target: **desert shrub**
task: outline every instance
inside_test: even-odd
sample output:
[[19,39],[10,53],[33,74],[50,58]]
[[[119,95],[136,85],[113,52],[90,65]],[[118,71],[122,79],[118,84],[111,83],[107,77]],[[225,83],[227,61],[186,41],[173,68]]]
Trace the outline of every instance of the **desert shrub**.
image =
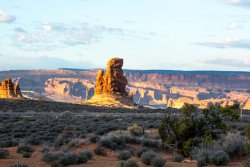
[[66,146],[67,146],[67,149],[76,148],[81,146],[82,144],[83,146],[83,141],[81,139],[77,138],[70,140]]
[[33,153],[34,151],[33,147],[29,145],[21,145],[17,147],[17,153],[23,153],[21,154],[28,153]]
[[6,159],[9,155],[9,151],[4,149],[0,149],[0,159]]
[[71,117],[72,116],[72,112],[68,111],[65,111],[61,113],[60,116],[60,117],[65,118]]
[[9,166],[11,167],[30,167],[28,165],[24,164],[17,163],[14,165]]
[[125,167],[125,161],[119,161],[115,167]]
[[63,155],[59,157],[60,164],[64,165],[63,166],[75,164],[77,163],[77,155],[73,153],[64,153]]
[[241,157],[246,153],[245,148],[246,142],[246,138],[240,134],[240,132],[233,133],[229,132],[222,140],[222,149],[228,153],[231,158],[237,157]]
[[250,124],[248,124],[245,128],[244,130],[247,138],[247,143],[245,149],[246,147],[246,152],[249,156],[250,152]]
[[89,159],[87,160],[91,160],[93,157],[93,155],[91,151],[85,150],[86,151],[82,151],[78,154],[81,155],[87,155],[85,156]]
[[184,156],[180,154],[175,154],[173,155],[171,160],[174,162],[182,162],[184,160]]
[[161,148],[161,141],[159,140],[144,138],[141,140],[141,145],[144,147],[146,147],[158,150]]
[[145,152],[149,151],[149,149],[144,147],[141,148],[137,149],[139,150],[136,150],[135,154],[137,157],[141,157],[141,155]]
[[51,163],[59,159],[59,157],[63,155],[64,153],[60,151],[56,152],[54,152],[52,153],[48,152],[44,153],[42,157],[42,161],[49,163]]
[[118,160],[127,160],[131,158],[132,156],[131,152],[127,150],[121,150],[123,151],[119,151],[117,157]]
[[163,145],[168,144],[174,145],[177,149],[178,152],[185,155],[189,155],[192,148],[199,145],[199,144],[204,143],[210,144],[219,137],[218,131],[226,132],[227,126],[225,120],[234,120],[239,118],[238,112],[239,110],[239,105],[237,105],[222,107],[218,105],[211,105],[209,108],[201,110],[197,108],[197,107],[193,105],[185,104],[181,111],[183,115],[182,117],[177,116],[170,113],[166,115],[161,124],[159,128],[159,133],[162,140]]
[[154,167],[163,167],[166,162],[164,159],[158,156],[157,156],[153,158],[151,163],[150,164]]
[[141,155],[141,159],[144,164],[149,165],[150,165],[154,157],[156,156],[155,153],[154,153],[150,151],[146,152],[145,152]]
[[93,135],[89,137],[89,140],[91,143],[95,143],[99,141],[100,140],[100,136],[97,135]]
[[88,158],[86,154],[80,154],[78,155],[74,153],[68,152],[55,152],[53,153],[47,153],[43,154],[42,160],[45,162],[50,163],[52,167],[57,167],[70,165],[86,163],[88,160]]
[[138,165],[136,161],[131,159],[130,160],[124,161],[119,161],[116,166],[117,167],[138,167]]
[[122,149],[125,147],[125,137],[123,136],[105,136],[107,137],[103,137],[99,142],[100,145],[113,150]]
[[133,125],[128,127],[127,129],[132,135],[137,136],[142,136],[143,134],[143,129],[139,126],[137,124],[133,124]]
[[202,146],[201,147],[197,147],[193,148],[193,150],[191,152],[192,159],[193,157],[196,161],[197,159],[197,164],[199,167],[207,165],[209,162],[209,156],[211,155],[212,151],[206,147]]
[[19,142],[17,139],[11,138],[7,137],[9,138],[1,138],[0,141],[0,147],[4,148],[16,146],[20,143]]
[[230,158],[228,154],[224,151],[222,150],[217,150],[219,151],[214,151],[210,154],[209,155],[209,163],[211,163],[217,165],[223,165],[227,164],[230,160]]
[[138,165],[136,161],[132,159],[128,160],[125,162],[125,167],[138,167]]
[[125,135],[125,137],[124,135],[125,141],[126,143],[135,144],[140,144],[141,142],[141,138],[136,136]]
[[89,159],[87,155],[82,153],[81,153],[77,156],[76,163],[79,164],[86,163]]
[[243,164],[244,167],[250,167],[250,159],[249,158],[245,160]]
[[105,148],[101,146],[98,145],[95,149],[94,151],[96,155],[100,155],[105,156],[107,153]]
[[22,156],[24,157],[22,158],[29,158],[33,155],[32,154],[31,152],[24,152]]

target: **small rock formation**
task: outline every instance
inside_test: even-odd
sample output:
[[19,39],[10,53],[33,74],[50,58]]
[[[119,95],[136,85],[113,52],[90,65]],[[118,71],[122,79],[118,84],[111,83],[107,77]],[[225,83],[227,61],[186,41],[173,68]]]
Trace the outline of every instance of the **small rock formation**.
[[86,102],[85,104],[98,106],[115,107],[130,108],[134,108],[138,106],[133,102],[131,95],[130,97],[128,93],[126,90],[126,86],[128,83],[127,78],[124,76],[122,68],[123,64],[123,59],[117,58],[113,58],[108,61],[107,66],[106,72],[103,71],[105,70],[99,70],[96,77],[96,83],[94,95],[91,99]]
[[8,78],[6,79],[0,83],[0,98],[21,98],[23,97],[21,92],[20,89],[19,84],[17,84],[15,85],[10,78]]

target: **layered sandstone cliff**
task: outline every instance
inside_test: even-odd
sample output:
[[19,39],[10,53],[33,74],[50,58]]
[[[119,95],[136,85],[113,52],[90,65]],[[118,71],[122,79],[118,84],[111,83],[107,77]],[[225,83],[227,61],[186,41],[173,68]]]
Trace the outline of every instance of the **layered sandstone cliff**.
[[117,58],[113,58],[108,61],[106,71],[105,73],[103,70],[99,70],[97,74],[96,79],[95,92],[93,97],[85,103],[85,104],[97,106],[114,107],[130,108],[134,108],[137,107],[130,96],[126,90],[126,86],[128,83],[127,78],[124,76],[122,68],[123,64],[123,59]]
[[19,98],[23,97],[21,92],[20,89],[19,84],[14,84],[10,78],[8,78],[6,79],[0,83],[0,98]]
[[[227,104],[234,102],[239,102],[244,109],[250,109],[250,84],[250,72],[229,72],[207,71],[178,71],[156,70],[147,71],[133,70],[123,70],[124,74],[129,82],[126,87],[127,94],[133,94],[133,101],[141,105],[157,108],[159,107],[163,108],[170,107],[179,108],[185,103],[191,103],[202,107],[207,106],[210,102],[214,103]],[[60,69],[56,70],[50,70],[4,71],[0,72],[0,79],[4,80],[7,76],[13,78],[13,82],[22,85],[22,90],[33,91],[56,101],[75,102],[88,100],[93,97],[97,70],[95,69],[89,70],[67,69]],[[100,75],[105,75],[104,70]]]

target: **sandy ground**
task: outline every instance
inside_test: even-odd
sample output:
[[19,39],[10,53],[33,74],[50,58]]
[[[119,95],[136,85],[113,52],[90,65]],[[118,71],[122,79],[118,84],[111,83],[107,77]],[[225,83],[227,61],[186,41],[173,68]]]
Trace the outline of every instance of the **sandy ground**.
[[[27,164],[31,167],[50,167],[50,165],[45,163],[41,161],[42,153],[40,152],[41,148],[42,147],[36,147],[34,152],[31,158],[23,158],[21,154],[16,153],[16,147],[10,147],[12,148],[8,148],[10,155],[8,159],[0,159],[0,167],[10,167],[10,165],[13,165],[17,163]],[[102,156],[94,155],[93,160],[88,161],[86,164],[74,165],[68,167],[115,167],[118,161],[117,161],[115,152],[111,151],[109,151],[106,157]],[[197,166],[195,161],[191,161],[179,163],[173,162],[170,161],[171,155],[160,153],[162,157],[166,158],[167,164],[166,162],[165,167],[195,167]],[[78,148],[74,151],[78,152],[84,150],[94,150],[95,146],[95,144],[90,144],[88,145],[80,147],[82,148]],[[238,161],[234,161],[224,167],[241,167],[243,166],[241,161],[239,159]],[[133,157],[138,163],[140,167],[150,167],[141,163],[140,159]],[[209,167],[214,167],[213,165],[209,165]]]

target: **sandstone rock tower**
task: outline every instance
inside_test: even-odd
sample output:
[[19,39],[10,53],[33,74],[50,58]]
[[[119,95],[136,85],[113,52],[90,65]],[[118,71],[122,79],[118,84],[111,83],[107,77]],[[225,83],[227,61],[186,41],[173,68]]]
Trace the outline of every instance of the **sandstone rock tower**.
[[0,83],[0,98],[21,98],[23,97],[21,92],[20,89],[19,84],[17,84],[15,85],[10,78],[8,78],[6,79]]
[[96,83],[94,95],[94,96],[84,104],[98,106],[113,107],[132,108],[136,108],[137,106],[133,101],[126,90],[126,86],[128,83],[127,78],[124,76],[122,68],[123,64],[123,59],[117,58],[113,58],[108,61],[107,66],[106,72],[103,71],[105,70],[99,70],[96,77]]
[[128,94],[126,91],[126,86],[128,82],[126,78],[123,73],[122,69],[123,63],[123,59],[117,58],[113,58],[108,61],[107,65],[106,74],[103,70],[99,70],[97,74],[96,81],[95,94],[111,94],[116,95],[116,94],[124,96],[128,96]]

